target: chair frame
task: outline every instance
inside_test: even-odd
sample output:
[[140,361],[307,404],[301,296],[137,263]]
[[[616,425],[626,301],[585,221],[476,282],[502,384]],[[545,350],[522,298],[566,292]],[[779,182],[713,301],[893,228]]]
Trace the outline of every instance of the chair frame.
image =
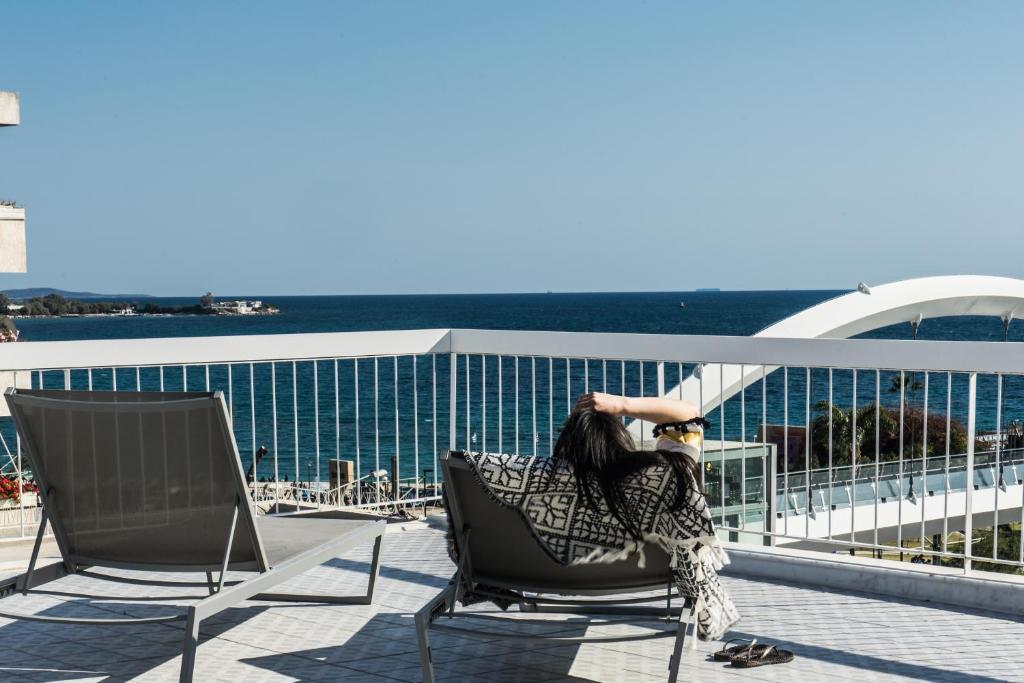
[[[694,600],[679,594],[669,575],[664,584],[631,586],[629,593],[656,591],[661,593],[637,597],[612,597],[628,591],[582,588],[569,593],[561,588],[504,584],[500,586],[507,594],[496,595],[478,587],[467,542],[473,528],[462,516],[459,495],[454,487],[448,485],[452,456],[459,452],[448,451],[441,456],[448,507],[449,521],[459,554],[456,570],[446,587],[414,614],[424,683],[434,683],[433,659],[429,639],[430,630],[452,633],[464,637],[482,640],[513,640],[554,642],[568,644],[638,641],[674,637],[674,648],[668,666],[670,683],[677,682],[687,631],[694,629],[692,637],[697,638]],[[577,615],[621,615],[624,619],[587,622],[592,626],[636,622],[638,617],[651,621],[674,624],[674,628],[633,635],[567,637],[512,633],[463,627],[436,622],[442,617],[452,620],[458,617],[509,623],[540,623],[551,626],[552,621],[508,617],[498,614],[457,610],[457,601],[467,592],[514,601],[520,612]],[[551,596],[590,596],[584,601]],[[664,608],[645,605],[661,600],[665,601]],[[683,598],[683,607],[673,607],[672,600]],[[494,580],[487,579],[487,584],[493,586]]]
[[[20,575],[0,581],[0,600],[16,594],[25,595],[50,582],[75,574],[120,583],[181,587],[206,587],[209,592],[183,613],[157,617],[94,619],[56,617],[0,611],[0,618],[49,623],[111,626],[161,623],[185,621],[185,626],[179,682],[192,682],[200,626],[203,620],[246,600],[370,605],[379,570],[380,550],[386,524],[384,520],[369,522],[332,540],[293,556],[273,567],[269,565],[254,517],[223,393],[203,394],[181,400],[190,401],[214,399],[227,453],[233,454],[235,466],[231,468],[236,494],[231,525],[222,560],[218,565],[163,565],[115,562],[73,555],[64,530],[57,516],[51,514],[56,504],[36,451],[33,435],[17,400],[55,400],[33,396],[18,396],[19,390],[10,387],[5,393],[21,441],[22,449],[32,467],[43,504],[41,518],[27,570]],[[267,592],[270,588],[371,540],[374,544],[371,567],[365,592],[360,595],[301,594]],[[93,566],[144,571],[206,572],[206,582],[148,580],[91,572]],[[256,556],[256,563],[230,563],[230,556],[238,522],[248,530]],[[52,529],[63,561],[40,567],[36,566],[48,522]],[[256,576],[236,581],[225,581],[228,569],[256,571]],[[63,593],[58,591],[39,591],[54,595],[74,595],[78,597],[119,599],[114,596],[98,596]],[[145,602],[145,598],[132,597],[133,601]],[[153,402],[154,407],[168,402]],[[64,404],[76,402],[58,399]],[[220,572],[215,581],[213,571]]]

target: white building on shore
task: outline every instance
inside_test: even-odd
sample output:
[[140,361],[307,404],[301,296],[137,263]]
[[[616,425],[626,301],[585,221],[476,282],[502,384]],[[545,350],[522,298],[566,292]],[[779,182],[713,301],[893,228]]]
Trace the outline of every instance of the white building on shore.
[[261,300],[235,300],[233,301],[222,301],[214,302],[208,307],[218,314],[231,315],[252,315],[273,313],[277,310],[270,306],[265,306]]

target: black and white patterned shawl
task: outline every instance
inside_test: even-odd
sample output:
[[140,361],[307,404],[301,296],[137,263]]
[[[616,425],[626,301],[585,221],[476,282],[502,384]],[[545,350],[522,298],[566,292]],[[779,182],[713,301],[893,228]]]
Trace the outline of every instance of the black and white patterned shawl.
[[642,542],[637,543],[601,501],[597,509],[592,508],[578,491],[572,470],[547,458],[485,454],[467,454],[467,459],[478,480],[496,500],[519,511],[540,544],[554,560],[564,565],[617,561],[637,552],[642,567],[644,544],[655,544],[670,556],[674,579],[680,593],[695,600],[699,635],[704,639],[717,639],[739,620],[739,613],[718,579],[717,572],[728,560],[717,536],[705,499],[694,482],[690,499],[679,511],[668,509],[676,486],[674,469],[666,465],[651,465],[630,476],[624,483],[628,498],[635,506],[645,534]]

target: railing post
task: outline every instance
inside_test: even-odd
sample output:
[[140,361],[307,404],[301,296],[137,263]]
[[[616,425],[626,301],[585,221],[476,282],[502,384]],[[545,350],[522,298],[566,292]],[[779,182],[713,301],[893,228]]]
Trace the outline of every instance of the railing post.
[[456,450],[457,442],[456,420],[457,412],[457,362],[458,354],[454,352],[449,354],[450,362],[449,407],[449,441],[448,448],[453,451]]
[[[770,533],[764,541],[765,545],[776,546],[775,524],[777,504],[776,496],[778,472],[777,459],[778,461],[777,445],[767,443],[767,425],[762,426],[762,448],[768,462],[768,467],[763,469],[763,474],[767,473],[768,478],[766,482],[764,495],[767,503],[767,514],[764,521],[764,529]],[[784,501],[788,493],[784,485],[783,492]]]
[[658,397],[660,398],[665,396],[665,364],[662,360],[657,363],[657,389]]
[[391,478],[392,482],[391,487],[391,493],[397,510],[398,508],[400,493],[400,483],[399,460],[399,455],[391,455]]
[[964,574],[970,573],[972,566],[971,556],[972,552],[973,521],[972,506],[972,496],[974,488],[974,470],[976,427],[976,414],[977,404],[976,400],[977,380],[977,373],[972,372],[969,376],[966,469],[966,482],[964,520]]

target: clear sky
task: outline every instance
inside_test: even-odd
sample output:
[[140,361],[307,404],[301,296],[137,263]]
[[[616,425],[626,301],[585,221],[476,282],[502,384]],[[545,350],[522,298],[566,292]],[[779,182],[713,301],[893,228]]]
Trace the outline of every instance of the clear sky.
[[862,2],[460,2],[1,2],[0,88],[21,91],[22,127],[0,129],[0,197],[16,198],[28,209],[29,274],[0,276],[0,287],[47,286],[108,292],[300,294],[825,288],[844,288],[928,274],[975,273],[1021,276],[1024,264],[1024,3]]

